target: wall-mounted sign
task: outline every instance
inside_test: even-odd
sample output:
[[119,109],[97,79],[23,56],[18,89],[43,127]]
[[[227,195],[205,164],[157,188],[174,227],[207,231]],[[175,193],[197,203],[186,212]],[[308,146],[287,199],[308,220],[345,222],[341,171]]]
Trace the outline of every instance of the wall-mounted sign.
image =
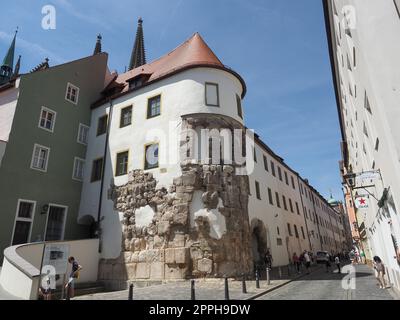
[[43,261],[43,267],[48,265],[53,266],[56,270],[56,274],[62,275],[67,273],[68,261],[69,251],[70,247],[66,244],[46,244],[45,247]]
[[369,208],[369,196],[364,195],[360,195],[355,198],[355,205],[357,209],[365,209]]

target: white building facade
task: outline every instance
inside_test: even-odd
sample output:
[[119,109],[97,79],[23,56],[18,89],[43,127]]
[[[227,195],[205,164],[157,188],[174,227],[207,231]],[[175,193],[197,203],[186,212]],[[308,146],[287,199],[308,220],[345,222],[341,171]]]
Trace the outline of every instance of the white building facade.
[[[396,0],[375,1],[371,0],[330,0],[324,2],[330,51],[342,136],[343,163],[341,170],[345,177],[354,176],[351,190],[346,186],[352,200],[349,205],[359,207],[356,211],[357,225],[361,240],[359,250],[364,250],[369,264],[374,256],[379,256],[387,266],[388,279],[395,287],[400,288],[400,219],[399,211],[400,177],[399,155],[400,147],[400,129],[398,123],[400,119],[400,111],[398,107],[400,100],[400,62],[398,58],[400,53],[400,44],[398,40],[400,29],[400,1]],[[360,207],[358,203],[359,200],[368,202]]]

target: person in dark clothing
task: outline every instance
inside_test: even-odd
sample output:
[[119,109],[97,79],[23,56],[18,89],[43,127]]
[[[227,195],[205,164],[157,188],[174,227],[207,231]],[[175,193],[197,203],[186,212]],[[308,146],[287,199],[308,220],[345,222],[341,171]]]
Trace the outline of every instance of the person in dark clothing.
[[273,259],[271,254],[269,250],[268,249],[265,255],[264,260],[264,261],[267,268],[271,269],[272,267],[272,263]]
[[76,261],[74,257],[73,258],[72,256],[68,258],[68,262],[73,265],[72,266],[71,271],[68,283],[65,286],[65,287],[68,291],[67,292],[67,300],[74,297],[74,283],[75,279],[79,278],[79,274],[81,269],[82,271],[82,266]]

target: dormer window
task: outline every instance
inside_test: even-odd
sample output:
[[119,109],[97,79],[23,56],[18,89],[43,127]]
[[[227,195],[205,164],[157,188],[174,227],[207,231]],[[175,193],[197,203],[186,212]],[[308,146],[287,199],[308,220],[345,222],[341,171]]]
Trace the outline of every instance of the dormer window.
[[142,78],[137,78],[129,82],[129,89],[134,89],[139,87],[142,86],[143,83]]

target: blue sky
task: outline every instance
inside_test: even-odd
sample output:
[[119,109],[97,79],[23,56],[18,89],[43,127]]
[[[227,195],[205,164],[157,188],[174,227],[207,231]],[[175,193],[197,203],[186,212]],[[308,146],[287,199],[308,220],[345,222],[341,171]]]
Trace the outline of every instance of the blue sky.
[[[2,5],[2,17],[0,21],[0,59],[4,56],[10,42],[13,32],[18,24],[17,54],[22,54],[22,72],[28,71],[48,56],[52,65],[80,58],[92,54],[98,32],[103,35],[103,50],[110,54],[109,67],[122,73],[128,63],[134,39],[138,17],[143,16],[145,43],[148,62],[171,50],[198,31],[221,60],[242,75],[249,87],[244,103],[247,127],[254,129],[269,146],[324,195],[328,197],[331,188],[335,197],[342,199],[338,162],[340,158],[340,133],[331,76],[322,5],[320,0],[129,0],[108,1],[104,0],[46,0],[13,0]],[[43,5],[54,4],[57,13],[56,30],[43,30],[41,26]]]

